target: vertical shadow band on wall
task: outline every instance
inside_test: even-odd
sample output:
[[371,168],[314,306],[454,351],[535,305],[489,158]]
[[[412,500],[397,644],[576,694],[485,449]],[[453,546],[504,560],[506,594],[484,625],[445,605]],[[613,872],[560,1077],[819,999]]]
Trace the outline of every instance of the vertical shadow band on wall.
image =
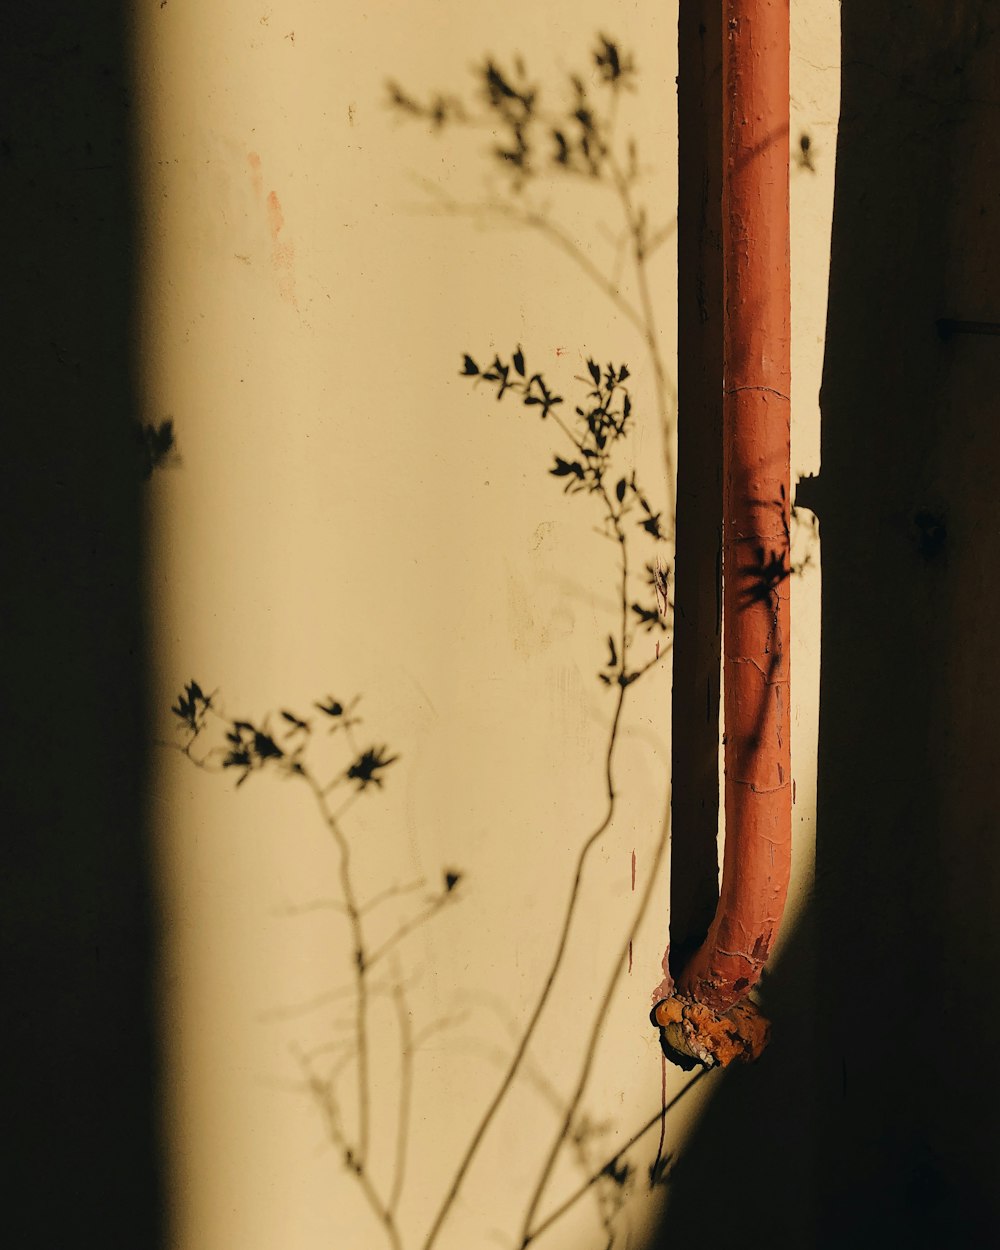
[[723,330],[721,219],[721,6],[704,0],[682,0],[679,7],[678,144],[678,424],[674,634],[672,690],[670,968],[675,977],[706,936],[718,903],[719,749],[721,645],[722,411]]
[[1000,799],[995,780],[1000,667],[995,639],[1000,606],[996,471],[1000,461],[1000,337],[940,337],[937,322],[942,316],[1000,322],[1000,91],[1000,7],[991,0],[872,4],[843,0],[842,94],[822,415],[822,469],[814,490],[823,536],[823,611],[816,895],[821,977],[819,1073],[824,1120],[820,1159],[827,1245],[865,1237],[911,1246],[997,1244],[1000,1239],[1000,1152],[995,1144],[1000,1095],[978,1039],[998,1036],[1000,1011],[992,986],[1000,944]]
[[6,1244],[20,1248],[68,1246],[155,1247],[161,1243],[155,1095],[156,1051],[152,1018],[153,916],[143,790],[146,765],[145,662],[141,596],[141,467],[134,425],[139,415],[133,380],[135,254],[126,6],[113,0],[59,3],[5,7],[0,67],[7,103],[1,149],[7,225],[4,288],[8,366],[4,382],[4,686],[6,726],[3,768],[3,861],[0,906],[5,968],[4,1013],[5,1099],[2,1227]]

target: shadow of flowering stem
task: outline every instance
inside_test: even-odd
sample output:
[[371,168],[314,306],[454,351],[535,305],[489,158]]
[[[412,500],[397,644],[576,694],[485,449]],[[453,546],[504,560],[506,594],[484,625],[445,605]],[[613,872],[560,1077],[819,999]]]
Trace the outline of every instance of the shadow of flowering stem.
[[[564,958],[590,852],[611,824],[616,808],[614,758],[626,696],[637,679],[666,656],[666,650],[640,669],[630,672],[626,663],[631,644],[629,633],[630,600],[628,543],[622,520],[629,506],[623,487],[616,503],[603,481],[608,466],[602,443],[598,458],[585,456],[586,436],[575,434],[554,409],[561,399],[548,390],[538,374],[528,377],[520,348],[513,357],[516,377],[510,378],[510,367],[497,360],[485,373],[466,355],[465,375],[499,383],[498,398],[506,391],[523,394],[525,403],[540,406],[544,415],[550,416],[586,462],[591,491],[600,497],[618,551],[620,579],[618,649],[612,648],[611,669],[615,670],[614,680],[605,676],[606,683],[617,688],[604,758],[606,805],[602,818],[578,850],[573,877],[552,958],[534,1006],[499,1085],[475,1129],[422,1245],[422,1250],[431,1250],[456,1200],[467,1173],[499,1109],[509,1093],[524,1063],[526,1052],[549,1000]],[[599,406],[590,414],[612,420],[611,402],[628,370],[609,370],[602,387],[600,372],[592,361],[588,363]],[[665,850],[667,830],[664,826],[632,932],[643,914],[657,879],[656,869]],[[560,1132],[556,1152],[564,1139],[582,1095],[585,1075]],[[611,441],[623,436],[630,409],[626,407],[616,433],[608,435]],[[611,1000],[610,988],[592,1033],[595,1038]],[[575,485],[573,475],[562,472],[566,465],[558,456],[556,476],[569,476],[569,487]],[[616,980],[628,945],[615,965]],[[588,1056],[592,1059],[595,1046],[592,1038]],[[534,1214],[537,1198],[532,1201],[530,1215]],[[643,499],[633,482],[635,497]]]
[[[374,1216],[383,1227],[392,1250],[402,1250],[403,1240],[395,1216],[404,1183],[412,1096],[413,1039],[395,947],[454,897],[454,888],[463,875],[455,870],[445,871],[443,888],[415,916],[402,922],[374,951],[368,947],[362,916],[392,896],[409,893],[423,882],[388,887],[361,902],[352,876],[351,847],[339,819],[358,795],[371,785],[382,786],[380,772],[396,760],[382,746],[360,750],[350,727],[357,722],[343,705],[332,700],[313,706],[334,724],[330,732],[343,731],[355,760],[325,785],[305,761],[307,747],[313,736],[312,723],[284,709],[281,714],[285,736],[282,745],[267,727],[223,715],[216,703],[217,692],[206,695],[198,683],[189,682],[172,709],[188,735],[184,743],[168,743],[201,770],[219,775],[229,769],[240,770],[237,787],[253,773],[264,769],[307,785],[338,852],[339,897],[314,900],[301,907],[284,909],[287,915],[307,914],[322,909],[335,910],[346,918],[352,939],[352,980],[350,985],[305,1005],[308,1009],[335,998],[350,997],[353,1008],[353,1041],[325,1045],[310,1054],[293,1048],[306,1082],[326,1121],[330,1138],[341,1154],[345,1166],[354,1176]],[[370,974],[375,964],[389,956],[397,977],[391,993],[396,1007],[400,1053],[400,1081],[396,1153],[387,1200],[382,1199],[369,1168],[371,1093],[369,1013],[371,995]],[[357,1082],[357,1130],[353,1141],[344,1127],[335,1085],[337,1075],[353,1063]],[[225,727],[225,745],[193,749],[211,725],[218,723]],[[341,1054],[325,1078],[314,1070],[314,1055],[331,1049]],[[353,794],[334,809],[331,794],[340,785],[353,785]],[[269,1013],[276,1019],[299,1014],[301,1007]]]
[[[665,1117],[711,1069],[703,1068],[668,1102],[652,1116],[596,1170],[592,1169],[580,1138],[573,1131],[596,1054],[601,1033],[615,994],[629,947],[646,912],[658,880],[658,871],[668,843],[667,830],[664,826],[650,869],[649,876],[631,925],[610,973],[609,980],[589,1033],[584,1058],[574,1091],[565,1104],[543,1073],[525,1061],[522,1065],[522,1076],[535,1087],[560,1118],[559,1129],[532,1192],[517,1244],[517,1250],[525,1250],[591,1191],[597,1189],[603,1181],[614,1181],[624,1155],[654,1127],[663,1124]],[[559,1153],[567,1143],[575,1147],[581,1167],[588,1178],[537,1224],[532,1225]],[[608,1212],[598,1195],[597,1215],[606,1233],[611,1237],[614,1211]],[[506,1050],[491,1046],[486,1052],[491,1061],[508,1063]],[[651,1176],[650,1186],[656,1183]]]
[[[526,1085],[532,1086],[556,1117],[561,1118],[564,1108],[562,1098],[537,1064],[526,1061],[523,1066],[521,1075]],[[510,1059],[507,1048],[496,1044],[470,1042],[461,1048],[466,1053],[482,1056],[496,1067],[505,1068]],[[577,1131],[572,1134],[572,1140],[576,1150],[577,1162],[583,1175],[588,1176],[593,1172],[593,1161],[588,1146],[585,1126],[578,1126]],[[601,1188],[595,1184],[595,1213],[606,1233],[611,1236],[614,1213],[608,1213]],[[519,1030],[514,1023],[510,1031],[516,1036]],[[589,1191],[589,1186],[581,1190],[580,1196]]]
[[473,1133],[430,1228],[422,1244],[422,1250],[431,1250],[456,1199],[469,1169],[500,1107],[514,1084],[539,1021],[548,1002],[565,953],[589,853],[610,825],[614,812],[616,798],[613,779],[613,757],[624,703],[628,687],[619,685],[605,755],[605,773],[607,792],[607,804],[603,817],[578,850],[573,880],[565,907],[556,947],[537,1000],[499,1085]]
[[[667,376],[648,273],[648,259],[676,230],[676,221],[655,231],[649,228],[645,207],[636,202],[632,186],[640,174],[636,142],[628,139],[626,167],[616,155],[619,104],[624,91],[633,90],[636,70],[631,56],[604,35],[598,36],[591,60],[591,76],[596,72],[599,94],[610,101],[608,116],[603,116],[581,74],[568,76],[576,98],[568,110],[555,114],[540,108],[538,88],[530,84],[521,58],[515,58],[516,73],[512,79],[489,58],[477,71],[486,109],[469,108],[455,96],[439,93],[424,105],[394,83],[388,83],[390,104],[400,115],[425,120],[437,134],[449,125],[482,130],[496,139],[503,132],[509,144],[494,146],[490,154],[513,179],[509,193],[496,200],[460,204],[429,179],[417,179],[434,196],[439,211],[482,219],[498,217],[535,229],[560,249],[640,332],[649,356],[661,429],[669,516],[673,518],[675,485],[671,438],[676,396]],[[561,179],[575,178],[587,186],[609,180],[621,207],[625,228],[615,247],[627,242],[635,271],[638,308],[621,293],[617,257],[610,277],[605,274],[578,243],[543,210],[515,202],[526,186],[542,177],[543,168]],[[544,133],[549,154],[542,165],[538,160],[538,129]]]
[[421,176],[415,179],[435,200],[434,211],[479,219],[498,218],[535,230],[571,259],[591,282],[633,326],[641,336],[650,362],[663,445],[664,484],[667,494],[667,515],[673,518],[675,507],[675,472],[671,446],[672,424],[676,398],[660,345],[658,324],[648,272],[648,261],[653,252],[675,232],[673,223],[651,236],[647,235],[644,209],[636,206],[626,179],[616,164],[614,170],[613,180],[626,221],[640,304],[639,308],[622,293],[619,283],[604,273],[591,259],[586,250],[544,212],[511,202],[463,203],[454,199],[436,183]]
[[676,393],[670,384],[660,345],[658,324],[649,278],[647,262],[653,243],[647,236],[645,210],[635,205],[628,180],[613,155],[609,153],[608,163],[614,185],[619,197],[628,227],[635,271],[637,288],[642,309],[641,326],[653,372],[657,409],[660,417],[667,499],[667,515],[673,519],[675,511],[675,471],[670,446],[672,427],[671,411],[676,409]]
[[392,1214],[396,1211],[403,1190],[408,1152],[410,1120],[413,1086],[413,1058],[414,1042],[408,1007],[401,977],[397,968],[394,980],[392,996],[397,1018],[397,1025],[400,1042],[400,1081],[395,1160],[392,1182],[386,1205],[387,1213]]
[[338,852],[338,874],[344,909],[350,929],[353,946],[353,962],[355,985],[355,1023],[356,1059],[358,1078],[358,1134],[356,1166],[363,1170],[367,1160],[369,1141],[370,1099],[369,1076],[369,1054],[367,1030],[368,1000],[366,975],[368,964],[361,914],[350,873],[350,846],[328,802],[324,789],[305,766],[300,763],[298,767],[300,776],[312,792],[322,817],[336,844]]
[[436,206],[429,211],[484,220],[494,217],[538,231],[577,265],[585,275],[648,342],[647,327],[641,311],[623,295],[619,284],[603,272],[590,258],[588,254],[568,233],[541,210],[506,201],[471,203],[458,202],[432,180],[418,176],[414,180],[435,198]]
[[524,1250],[550,1228],[581,1200],[590,1190],[608,1176],[615,1167],[621,1163],[623,1156],[653,1128],[662,1123],[664,1116],[677,1105],[711,1069],[701,1068],[666,1105],[660,1108],[612,1155],[607,1158],[600,1168],[592,1172],[583,1183],[531,1230],[524,1232],[518,1250]]
[[591,1027],[578,1078],[565,1109],[561,1125],[547,1155],[527,1207],[517,1245],[522,1250],[537,1236],[537,1230],[531,1230],[537,1210],[560,1152],[570,1134],[571,1127],[577,1115],[596,1056],[601,1033],[621,978],[621,973],[637,930],[646,912],[659,881],[659,871],[668,844],[669,818],[665,817],[653,857],[646,873],[646,882],[630,927],[611,970],[606,987]]
[[371,1210],[384,1228],[392,1250],[403,1250],[404,1245],[392,1208],[382,1201],[364,1164],[356,1158],[342,1128],[337,1101],[329,1081],[323,1081],[311,1068],[307,1060],[300,1056],[300,1063],[304,1071],[306,1084],[325,1117],[330,1138],[343,1154],[346,1166],[351,1170]]
[[400,1080],[396,1148],[389,1193],[384,1202],[375,1188],[368,1167],[370,1112],[370,1072],[368,1030],[368,975],[376,963],[391,953],[399,942],[453,899],[452,889],[457,877],[416,916],[402,923],[380,946],[370,951],[366,944],[362,916],[374,903],[401,891],[390,887],[364,904],[358,900],[351,876],[350,845],[329,802],[328,791],[299,760],[292,768],[311,790],[325,824],[334,839],[339,854],[338,871],[343,911],[349,923],[353,946],[355,1029],[355,1058],[357,1070],[358,1140],[354,1150],[341,1133],[332,1090],[324,1089],[323,1103],[326,1107],[331,1136],[343,1151],[346,1166],[353,1172],[373,1212],[383,1226],[393,1250],[402,1250],[403,1242],[395,1218],[405,1179],[413,1082],[413,1055],[415,1047],[402,979],[397,965],[393,982],[392,997],[396,1013],[400,1051]]

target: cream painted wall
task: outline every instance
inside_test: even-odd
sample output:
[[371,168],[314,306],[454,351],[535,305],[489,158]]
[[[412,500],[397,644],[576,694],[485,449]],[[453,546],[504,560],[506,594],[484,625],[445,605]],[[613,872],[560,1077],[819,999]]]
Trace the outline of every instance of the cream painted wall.
[[[602,761],[611,703],[595,678],[614,619],[614,559],[586,499],[565,499],[546,471],[557,445],[551,426],[474,390],[456,374],[463,350],[481,358],[516,346],[569,398],[585,357],[628,361],[640,424],[630,450],[653,499],[666,499],[650,372],[637,332],[540,233],[432,211],[424,176],[463,203],[488,198],[482,134],[431,136],[384,108],[388,76],[420,95],[440,86],[468,91],[481,56],[520,53],[548,84],[587,64],[596,30],[636,52],[640,88],[621,115],[644,161],[643,193],[656,223],[670,224],[675,209],[675,6],[510,3],[498,23],[494,6],[225,2],[188,8],[173,0],[137,14],[135,50],[142,125],[144,272],[142,336],[144,418],[175,420],[182,463],[155,476],[149,500],[156,540],[150,582],[163,737],[172,732],[167,705],[193,675],[236,717],[362,693],[363,737],[399,750],[384,792],[364,796],[345,818],[361,893],[461,868],[459,897],[400,946],[414,1030],[457,1017],[418,1048],[407,1180],[398,1216],[405,1246],[416,1246],[498,1076],[495,1049],[509,1049],[508,1021],[525,1021],[547,966],[578,847],[603,814]],[[238,789],[164,749],[154,791],[166,940],[163,971],[174,1250],[375,1247],[385,1242],[297,1080],[292,1046],[316,1047],[338,1035],[338,1006],[275,1020],[275,1011],[351,981],[347,929],[337,914],[279,915],[281,909],[336,891],[336,853],[305,792],[262,776]],[[531,1054],[560,1098],[574,1086],[586,1030],[649,877],[667,797],[669,678],[666,664],[637,687],[615,755],[620,808],[590,862],[564,968]],[[792,137],[808,131],[813,169],[792,167],[795,471],[818,468],[818,407],[837,104],[837,4],[793,5]],[[662,1065],[647,1013],[666,936],[667,875],[664,864],[601,1038],[583,1107],[603,1129],[589,1144],[597,1166],[658,1107]],[[493,1127],[439,1245],[508,1245],[557,1121],[547,1100],[525,1080]],[[810,886],[818,654],[818,565],[794,583],[798,817],[793,913]],[[396,1134],[398,1047],[389,1000],[373,1005],[374,1180],[387,1188]],[[611,197],[554,190],[545,206],[600,267],[613,264]],[[664,355],[671,360],[676,318],[674,261],[666,246],[651,266]],[[603,1245],[594,1201],[581,1201],[544,1245]],[[640,1245],[650,1208],[641,1185],[619,1216],[620,1244]],[[667,1149],[678,1148],[710,1078],[667,1119]],[[584,1176],[569,1150],[548,1187],[544,1213]],[[634,1156],[644,1167],[655,1153],[655,1132]],[[668,1096],[689,1079],[669,1071]]]

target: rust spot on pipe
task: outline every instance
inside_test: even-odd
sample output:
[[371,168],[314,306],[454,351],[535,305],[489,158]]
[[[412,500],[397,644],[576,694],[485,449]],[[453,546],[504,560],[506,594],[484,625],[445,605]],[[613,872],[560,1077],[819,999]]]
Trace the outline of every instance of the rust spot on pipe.
[[652,1013],[652,1021],[659,1027],[661,1046],[666,1056],[687,1069],[697,1062],[707,1067],[752,1062],[759,1058],[769,1041],[770,1024],[754,1003],[744,998],[724,1012],[714,1011],[707,1005],[676,995],[657,1004]]

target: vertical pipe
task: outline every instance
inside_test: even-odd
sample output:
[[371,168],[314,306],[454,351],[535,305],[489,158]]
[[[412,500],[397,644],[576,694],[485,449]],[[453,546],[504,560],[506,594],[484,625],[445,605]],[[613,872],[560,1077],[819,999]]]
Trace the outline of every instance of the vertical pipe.
[[734,1007],[757,982],[781,921],[790,872],[791,798],[789,671],[790,351],[789,168],[789,0],[723,0],[723,244],[725,292],[723,434],[723,622],[726,839],[719,904],[707,938],[684,969],[678,983],[683,995],[720,1013]]
[[721,595],[722,441],[723,296],[721,222],[721,9],[719,0],[680,0],[678,23],[678,423],[672,705],[671,777],[670,968],[674,977],[706,938],[719,898],[717,835],[719,800],[718,772],[722,607]]

